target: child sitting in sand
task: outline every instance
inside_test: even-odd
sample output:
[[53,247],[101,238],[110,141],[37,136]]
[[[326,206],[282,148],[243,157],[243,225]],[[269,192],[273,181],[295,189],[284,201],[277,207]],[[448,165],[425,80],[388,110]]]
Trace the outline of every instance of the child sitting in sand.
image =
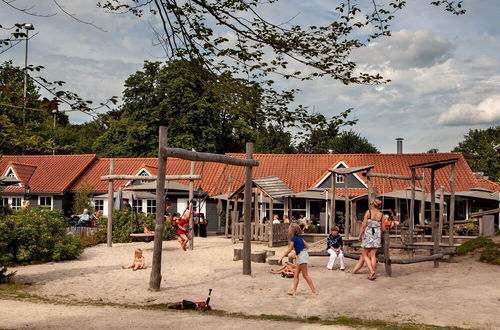
[[285,264],[280,268],[276,270],[271,270],[272,275],[273,274],[282,274],[283,277],[288,276],[293,277],[293,276],[297,269],[298,264],[297,257],[294,253],[291,256],[293,260],[292,262],[285,262]]
[[135,252],[134,259],[132,263],[126,266],[122,266],[122,269],[130,269],[130,268],[134,271],[138,270],[139,269],[144,269],[146,268],[145,263],[145,259],[144,257],[141,249],[136,249]]

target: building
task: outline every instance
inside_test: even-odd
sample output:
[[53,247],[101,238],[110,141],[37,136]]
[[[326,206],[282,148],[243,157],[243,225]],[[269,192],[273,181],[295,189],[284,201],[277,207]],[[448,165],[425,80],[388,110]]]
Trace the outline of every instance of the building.
[[[255,154],[254,158],[259,160],[260,165],[254,169],[253,175],[256,179],[275,175],[295,193],[291,198],[291,210],[293,215],[303,214],[307,217],[325,218],[327,193],[331,187],[332,178],[329,169],[343,167],[352,167],[374,165],[373,172],[410,175],[409,165],[453,158],[457,158],[455,188],[456,193],[478,190],[494,193],[500,191],[500,185],[484,178],[477,178],[460,153],[424,153],[420,154]],[[2,203],[9,204],[15,208],[21,207],[23,199],[29,199],[32,205],[40,205],[64,210],[70,213],[74,194],[85,185],[91,187],[95,208],[107,213],[107,199],[102,195],[107,193],[108,183],[99,179],[103,176],[109,174],[110,158],[98,158],[94,155],[49,155],[47,156],[1,156],[0,161],[0,175],[9,176],[23,181],[16,186],[6,187],[2,195]],[[244,183],[244,168],[216,163],[196,163],[195,174],[202,174],[202,181],[195,181],[195,191],[201,205],[201,211],[205,213],[209,222],[209,231],[219,230],[220,222],[217,209],[221,210],[220,200],[212,197],[231,194]],[[150,176],[157,174],[157,158],[115,158],[115,174]],[[500,201],[492,199],[488,201],[481,199],[481,194],[476,193],[457,196],[456,219],[463,219],[478,206],[496,208]],[[173,203],[172,212],[182,212],[188,203],[187,181],[179,181],[166,192]],[[360,213],[364,206],[362,200],[367,191],[366,177],[353,174],[346,177],[349,197],[358,197],[358,206]],[[156,213],[156,202],[152,195],[156,189],[145,181],[143,197],[134,199],[132,203],[135,210],[146,213]],[[376,178],[371,180],[381,196],[387,193],[398,191],[404,192],[409,185],[409,181]],[[170,157],[167,162],[167,175],[189,174],[190,162]],[[408,203],[408,198],[386,198],[387,204],[399,209],[401,218],[405,216]],[[436,172],[436,188],[442,186],[449,193],[449,167]],[[125,180],[114,180],[114,191],[120,188],[127,190],[134,186],[134,191],[141,191],[140,186],[141,182],[132,182]],[[342,176],[333,178],[338,196],[344,195],[345,183]],[[273,209],[274,213],[283,214],[285,206],[277,200]],[[260,216],[270,216],[267,203],[259,203],[261,209]],[[418,188],[429,192],[429,183],[427,178],[423,186],[418,182]],[[430,178],[430,172],[423,170],[416,174]],[[227,154],[234,157],[244,158],[245,154]],[[340,202],[339,208],[344,207]]]

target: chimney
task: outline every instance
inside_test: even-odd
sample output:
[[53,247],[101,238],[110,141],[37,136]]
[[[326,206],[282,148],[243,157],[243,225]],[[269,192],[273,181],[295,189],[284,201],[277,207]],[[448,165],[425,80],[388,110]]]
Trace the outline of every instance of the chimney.
[[396,138],[397,146],[397,154],[402,154],[403,152],[403,140],[405,139],[401,138]]

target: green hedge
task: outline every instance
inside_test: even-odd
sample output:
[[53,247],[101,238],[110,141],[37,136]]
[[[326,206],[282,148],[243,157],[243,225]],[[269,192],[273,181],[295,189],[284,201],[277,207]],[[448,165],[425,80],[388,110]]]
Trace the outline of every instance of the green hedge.
[[29,208],[15,211],[11,214],[0,217],[0,253],[3,257],[4,264],[57,261],[75,259],[83,252],[83,247],[78,237],[71,235],[66,235],[65,230],[67,225],[62,213],[60,210],[50,210],[42,208]]
[[[149,229],[154,231],[155,225],[155,219],[142,213],[134,213],[127,209],[125,210],[114,210],[113,215],[113,232],[112,237],[114,243],[125,243],[133,241],[130,235],[132,233],[144,233],[144,226],[147,226]],[[100,242],[106,242],[107,236],[107,217],[101,217],[99,221],[97,234]],[[175,238],[170,229],[170,224],[167,220],[164,227],[164,240],[169,240]]]

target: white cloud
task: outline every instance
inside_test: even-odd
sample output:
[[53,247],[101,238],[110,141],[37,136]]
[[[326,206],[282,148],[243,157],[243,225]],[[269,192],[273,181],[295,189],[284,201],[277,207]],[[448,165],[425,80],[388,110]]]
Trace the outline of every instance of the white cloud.
[[444,61],[451,56],[453,45],[450,41],[446,40],[430,31],[426,30],[409,31],[407,30],[401,30],[392,33],[391,37],[382,39],[368,47],[360,49],[357,53],[359,60],[376,66],[386,64],[393,68],[416,68],[429,67]]
[[453,106],[439,116],[438,123],[444,125],[464,125],[487,124],[491,124],[500,123],[500,94],[498,94],[487,98],[478,104],[476,105],[462,103],[453,105]]

